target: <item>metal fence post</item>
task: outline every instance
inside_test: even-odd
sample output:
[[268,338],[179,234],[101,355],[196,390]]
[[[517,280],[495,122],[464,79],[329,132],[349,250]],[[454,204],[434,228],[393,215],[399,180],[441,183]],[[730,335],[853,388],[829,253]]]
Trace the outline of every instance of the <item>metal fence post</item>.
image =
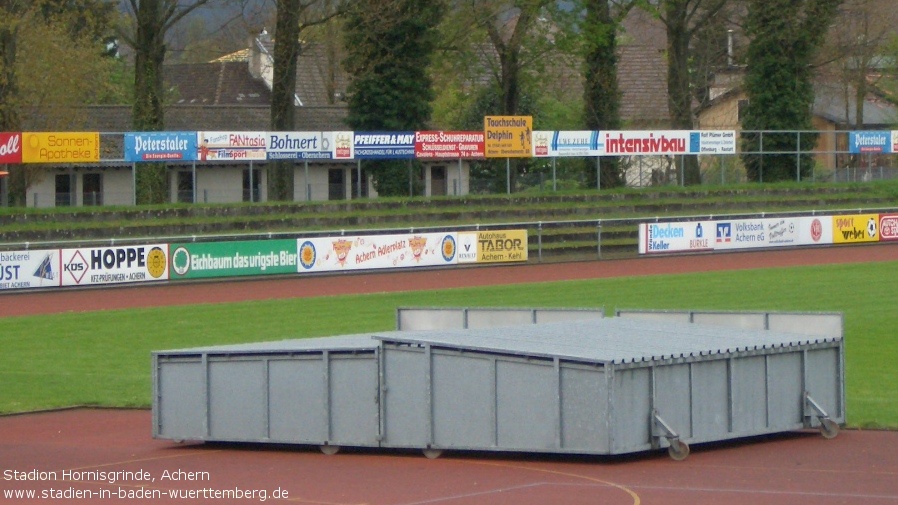
[[601,249],[602,239],[601,241],[602,229],[602,224],[601,220],[597,220],[597,253],[598,259],[602,259]]
[[542,261],[542,224],[541,220],[538,224],[537,232],[538,250],[538,262],[541,263]]
[[801,166],[801,131],[796,132],[797,136],[796,153],[796,182],[801,182],[801,171],[800,173]]

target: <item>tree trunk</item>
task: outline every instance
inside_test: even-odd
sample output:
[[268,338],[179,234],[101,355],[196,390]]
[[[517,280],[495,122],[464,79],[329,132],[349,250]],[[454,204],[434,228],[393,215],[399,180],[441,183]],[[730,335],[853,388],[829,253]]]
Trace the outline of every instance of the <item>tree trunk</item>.
[[[165,55],[163,6],[161,0],[142,0],[137,13],[137,26],[135,54],[135,98],[132,115],[132,124],[135,131],[164,131],[163,88],[163,64]],[[159,204],[169,202],[169,185],[165,163],[138,164],[136,177],[137,181],[137,204]]]
[[[687,0],[669,0],[665,3],[668,46],[668,106],[671,119],[671,125],[674,129],[685,130],[691,130],[694,126],[692,110],[692,94],[689,70],[689,43],[690,35],[687,17]],[[685,156],[683,170],[683,181],[685,185],[693,185],[702,183],[698,162],[696,156]]]
[[[295,110],[294,99],[296,87],[296,77],[297,59],[300,51],[299,38],[300,31],[299,18],[301,5],[299,0],[278,0],[274,52],[272,93],[270,113],[270,122],[272,131],[293,131],[295,126]],[[294,197],[294,180],[295,162],[286,160],[270,163],[269,174],[269,199],[276,201],[292,201]]]
[[[15,70],[17,29],[15,24],[0,24],[0,131],[11,132],[21,131],[21,120],[16,99],[18,94],[17,81]],[[21,165],[8,165],[9,174],[5,182],[10,206],[25,206],[26,197],[26,177],[25,168]],[[15,3],[3,2],[0,6],[0,14],[13,23]]]

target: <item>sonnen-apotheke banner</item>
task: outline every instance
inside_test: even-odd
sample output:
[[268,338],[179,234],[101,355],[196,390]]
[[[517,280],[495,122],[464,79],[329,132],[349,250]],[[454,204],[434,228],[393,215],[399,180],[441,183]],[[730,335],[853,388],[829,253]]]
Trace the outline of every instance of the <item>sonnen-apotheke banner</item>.
[[485,145],[485,157],[490,158],[528,157],[532,157],[532,149],[531,138],[533,129],[531,116],[485,116],[484,121]]
[[23,163],[76,163],[99,162],[100,158],[100,136],[98,132],[66,132],[34,133],[28,132],[23,134],[22,159]]

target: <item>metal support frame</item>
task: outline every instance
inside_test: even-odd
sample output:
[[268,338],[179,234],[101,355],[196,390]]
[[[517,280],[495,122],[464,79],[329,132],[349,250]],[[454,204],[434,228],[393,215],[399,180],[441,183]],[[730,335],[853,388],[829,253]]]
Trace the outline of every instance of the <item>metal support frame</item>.
[[680,436],[660,415],[656,409],[652,409],[652,421],[651,425],[652,443],[653,447],[660,447],[660,438],[666,438],[669,444],[668,453],[672,459],[680,461],[686,458],[689,453],[689,448],[688,444],[680,440]]
[[804,391],[804,396],[805,400],[804,405],[806,424],[810,424],[808,420],[812,417],[816,417],[820,423],[820,429],[822,437],[830,439],[835,437],[839,431],[839,425],[831,419],[828,413],[824,410],[820,404],[813,399],[808,391]]

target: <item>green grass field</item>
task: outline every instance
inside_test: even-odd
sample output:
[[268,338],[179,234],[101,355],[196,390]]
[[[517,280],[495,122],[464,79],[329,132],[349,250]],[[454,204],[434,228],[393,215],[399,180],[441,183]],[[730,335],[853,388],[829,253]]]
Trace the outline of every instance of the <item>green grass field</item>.
[[898,340],[893,329],[898,328],[898,262],[892,262],[605,279],[400,293],[393,293],[81,313],[5,318],[0,321],[0,412],[5,413],[79,405],[146,407],[151,403],[150,351],[186,347],[387,330],[393,329],[397,306],[538,307],[604,307],[608,313],[618,308],[799,311],[836,311],[845,313],[849,426],[898,428]]

